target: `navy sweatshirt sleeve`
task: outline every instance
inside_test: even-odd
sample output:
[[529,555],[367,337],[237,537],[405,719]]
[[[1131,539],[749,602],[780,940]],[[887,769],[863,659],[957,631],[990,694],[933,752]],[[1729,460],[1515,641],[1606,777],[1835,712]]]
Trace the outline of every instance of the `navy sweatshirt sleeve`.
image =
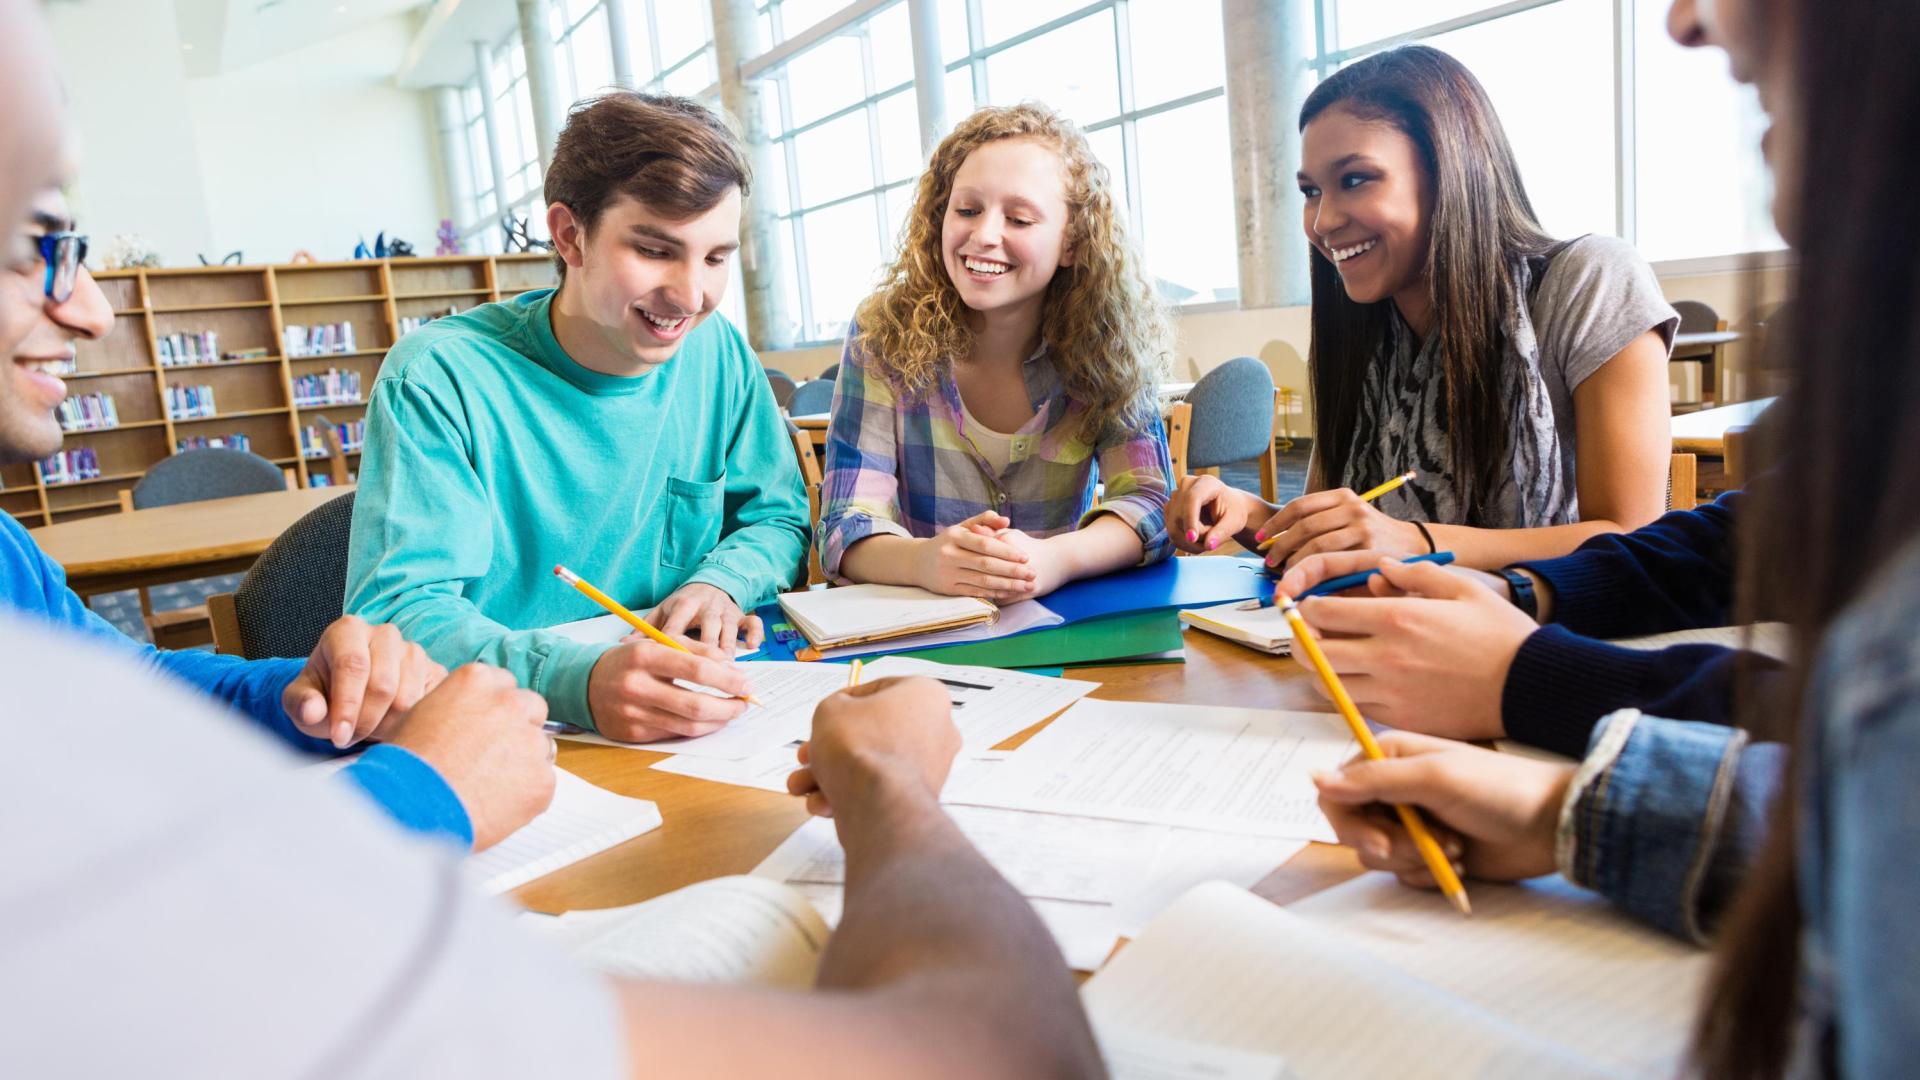
[[1567,557],[1517,564],[1539,576],[1553,592],[1553,622],[1524,641],[1507,673],[1502,700],[1503,722],[1511,738],[1573,757],[1583,756],[1597,720],[1617,709],[1631,707],[1668,718],[1730,724],[1733,677],[1744,660],[1760,665],[1762,680],[1773,678],[1779,666],[1768,659],[1713,645],[1679,645],[1656,651],[1626,648],[1595,640],[1727,625],[1731,620],[1735,573],[1734,526],[1744,494],[1732,491],[1696,510],[1672,512],[1635,532],[1594,537]]

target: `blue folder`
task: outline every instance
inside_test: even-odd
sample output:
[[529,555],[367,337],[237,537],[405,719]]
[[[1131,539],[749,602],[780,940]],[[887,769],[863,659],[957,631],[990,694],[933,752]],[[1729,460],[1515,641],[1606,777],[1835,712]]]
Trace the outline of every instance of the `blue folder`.
[[[1192,608],[1254,598],[1270,587],[1260,559],[1222,556],[1172,557],[1155,564],[1074,582],[1040,599],[1041,604],[1062,617],[1064,625],[1119,614]],[[787,621],[776,601],[757,610],[770,634],[760,659],[789,660],[795,648],[804,647],[805,641],[776,642],[772,635],[773,628]],[[1056,628],[1052,625],[1024,632],[1037,633]]]

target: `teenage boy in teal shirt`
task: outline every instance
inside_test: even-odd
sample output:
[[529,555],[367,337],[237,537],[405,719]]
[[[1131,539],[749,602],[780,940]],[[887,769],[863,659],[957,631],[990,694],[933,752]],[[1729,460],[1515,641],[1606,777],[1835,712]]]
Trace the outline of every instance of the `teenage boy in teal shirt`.
[[[738,695],[751,690],[741,671],[725,661],[738,642],[757,648],[764,630],[748,612],[792,584],[808,544],[807,504],[793,451],[761,367],[739,330],[714,314],[728,281],[749,174],[740,146],[717,115],[689,100],[616,91],[574,111],[558,141],[544,185],[561,286],[438,320],[409,335],[390,352],[373,389],[350,552],[346,609],[375,622],[391,622],[444,665],[480,660],[506,668],[548,700],[551,716],[629,742],[712,731],[743,710],[742,702],[677,687],[677,678]],[[694,654],[642,640],[612,645],[578,643],[542,629],[602,612],[552,576],[555,564],[564,564],[672,634],[699,638]]]

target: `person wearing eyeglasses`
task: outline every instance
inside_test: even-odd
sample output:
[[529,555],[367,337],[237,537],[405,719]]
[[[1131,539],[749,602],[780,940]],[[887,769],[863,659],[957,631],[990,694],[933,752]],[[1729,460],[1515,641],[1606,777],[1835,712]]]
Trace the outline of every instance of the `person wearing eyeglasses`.
[[[334,754],[369,739],[379,741],[343,772],[346,779],[362,788],[402,826],[484,849],[517,829],[546,807],[552,794],[551,739],[523,714],[484,707],[471,677],[441,691],[448,673],[392,627],[371,627],[358,618],[342,618],[327,629],[310,658],[249,661],[198,651],[165,651],[133,641],[93,611],[66,585],[63,570],[42,552],[18,521],[0,512],[0,609],[8,608],[98,637],[232,707],[301,750]],[[68,391],[58,373],[75,358],[77,342],[99,340],[115,330],[110,304],[84,265],[89,241],[75,229],[62,194],[49,189],[28,209],[19,247],[39,255],[20,264],[0,291],[0,326],[12,328],[7,378],[0,379],[0,465],[43,459],[59,449],[63,434],[53,413]]]

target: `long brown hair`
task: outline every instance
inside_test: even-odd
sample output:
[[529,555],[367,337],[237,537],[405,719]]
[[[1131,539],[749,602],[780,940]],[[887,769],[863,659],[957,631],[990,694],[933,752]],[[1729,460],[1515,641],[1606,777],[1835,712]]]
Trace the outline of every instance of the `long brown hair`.
[[[1791,622],[1795,634],[1788,693],[1767,695],[1791,710],[1803,745],[1816,736],[1822,719],[1807,696],[1811,670],[1829,628],[1869,581],[1920,534],[1920,304],[1920,202],[1912,194],[1912,178],[1920,169],[1920,66],[1913,62],[1912,43],[1920,38],[1920,6],[1849,0],[1755,0],[1764,36],[1791,49],[1800,151],[1778,168],[1798,170],[1793,222],[1799,259],[1793,317],[1774,327],[1768,351],[1791,377],[1777,423],[1766,425],[1777,445],[1768,482],[1756,486],[1741,550],[1743,605]],[[1801,922],[1796,880],[1794,798],[1784,799],[1766,852],[1729,921],[1695,1042],[1698,1062],[1708,1076],[1779,1076],[1788,1055]],[[1779,726],[1757,693],[1742,697],[1743,720],[1759,727]],[[1912,859],[1905,851],[1872,853],[1875,858]]]
[[[1336,72],[1311,92],[1300,112],[1299,129],[1337,105],[1364,119],[1388,122],[1415,143],[1433,189],[1425,263],[1441,357],[1451,466],[1469,524],[1478,524],[1509,466],[1507,408],[1502,392],[1506,315],[1526,299],[1519,295],[1514,268],[1522,258],[1542,253],[1554,243],[1538,224],[1501,123],[1481,84],[1459,61],[1432,47],[1409,45],[1375,54]],[[1365,374],[1386,343],[1395,311],[1390,300],[1361,305],[1348,297],[1334,264],[1316,249],[1310,254],[1312,299],[1309,362],[1318,454],[1328,484],[1341,483],[1350,452]]]
[[1074,253],[1073,265],[1058,268],[1044,295],[1039,329],[1068,398],[1080,412],[1080,437],[1094,443],[1116,426],[1131,428],[1154,415],[1153,392],[1172,355],[1172,333],[1166,314],[1125,231],[1124,214],[1116,207],[1110,176],[1076,125],[1044,105],[1030,103],[981,109],[962,121],[939,145],[922,177],[900,238],[899,253],[878,290],[857,308],[857,344],[873,368],[908,395],[928,392],[940,364],[969,354],[973,343],[964,304],[945,270],[941,249],[943,226],[955,175],[969,154],[990,141],[1015,138],[1032,139],[1060,155],[1066,177],[1066,244]]

